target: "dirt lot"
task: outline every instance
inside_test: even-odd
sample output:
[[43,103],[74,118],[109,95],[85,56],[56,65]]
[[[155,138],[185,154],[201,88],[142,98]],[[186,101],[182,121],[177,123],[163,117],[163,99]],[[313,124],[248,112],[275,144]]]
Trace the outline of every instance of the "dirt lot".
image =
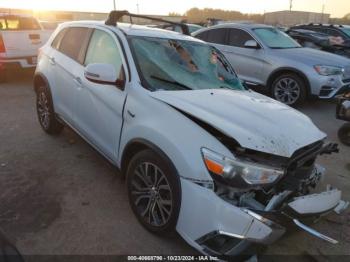
[[[70,130],[66,129],[60,137],[50,137],[41,130],[36,118],[34,93],[32,89],[30,73],[19,73],[0,87],[0,226],[24,254],[92,254],[96,255],[109,254],[198,254],[179,237],[159,238],[145,231],[136,220],[129,207],[124,183],[114,168],[86,143]],[[350,254],[350,211],[341,217],[332,216],[315,225],[317,229],[340,241],[339,245],[332,245],[309,236],[303,232],[293,232],[267,250],[267,254],[279,254],[302,255],[304,259],[313,257],[324,258],[330,255]],[[327,168],[328,174],[323,186],[330,183],[343,190],[344,199],[350,200],[350,148],[341,145],[341,153],[321,158],[319,162]],[[335,104],[323,101],[309,103],[300,110],[309,115],[318,126],[329,135],[330,140],[337,141],[336,133],[342,122],[335,119]]]

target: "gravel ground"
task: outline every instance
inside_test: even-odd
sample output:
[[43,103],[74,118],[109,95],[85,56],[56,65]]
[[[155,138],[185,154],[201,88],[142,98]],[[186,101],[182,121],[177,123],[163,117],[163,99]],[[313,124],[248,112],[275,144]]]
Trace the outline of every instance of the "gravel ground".
[[[72,255],[110,255],[129,254],[138,255],[173,254],[180,255],[197,253],[178,236],[159,238],[149,233],[140,226],[129,207],[124,182],[118,174],[117,170],[72,131],[66,128],[61,136],[55,137],[48,136],[41,129],[36,119],[35,106],[35,98],[31,82],[31,72],[15,74],[8,82],[0,86],[0,227],[16,244],[22,253],[28,255]],[[303,232],[292,232],[266,250],[267,255],[298,255],[307,260],[317,258],[317,260],[327,259],[331,255],[350,255],[350,212],[339,217],[333,215],[315,224],[315,228],[340,241],[339,245],[332,245],[314,238]],[[328,175],[320,189],[329,183],[343,190],[343,199],[350,200],[350,147],[341,146],[341,153],[330,156],[321,157],[319,163],[327,167]],[[330,140],[337,141],[337,130],[343,123],[335,119],[335,104],[323,101],[313,101],[299,109],[310,116],[317,126],[329,135]]]

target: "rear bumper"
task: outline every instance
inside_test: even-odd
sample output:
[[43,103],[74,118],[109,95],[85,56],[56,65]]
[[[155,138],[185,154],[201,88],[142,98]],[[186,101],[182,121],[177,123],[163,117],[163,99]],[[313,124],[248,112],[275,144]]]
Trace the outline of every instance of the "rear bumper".
[[26,57],[16,57],[10,58],[0,57],[0,67],[3,69],[9,69],[28,68],[35,68],[37,64],[37,57],[35,56],[30,56]]

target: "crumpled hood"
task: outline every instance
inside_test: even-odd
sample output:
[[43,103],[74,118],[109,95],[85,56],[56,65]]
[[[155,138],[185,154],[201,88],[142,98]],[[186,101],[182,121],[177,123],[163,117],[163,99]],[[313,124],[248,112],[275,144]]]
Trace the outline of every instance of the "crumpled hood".
[[193,116],[214,127],[226,135],[233,138],[243,147],[254,150],[285,157],[291,157],[295,151],[320,140],[324,139],[326,135],[318,129],[308,117],[292,108],[269,98],[252,91],[242,91],[226,90],[204,90],[182,91],[162,91],[152,92],[151,96]]
[[289,49],[279,49],[273,50],[273,55],[280,57],[288,58],[296,61],[300,61],[311,66],[318,65],[322,65],[341,66],[346,67],[350,65],[350,60],[341,56],[322,51],[316,49],[308,48],[291,48]]

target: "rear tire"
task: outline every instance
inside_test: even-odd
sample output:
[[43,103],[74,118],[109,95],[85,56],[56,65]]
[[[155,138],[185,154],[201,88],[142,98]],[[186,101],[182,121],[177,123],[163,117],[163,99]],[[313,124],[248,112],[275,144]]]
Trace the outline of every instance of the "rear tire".
[[47,133],[51,135],[56,135],[61,133],[63,129],[64,126],[57,120],[53,105],[51,93],[48,87],[44,86],[40,86],[37,90],[37,94],[36,103],[38,119],[41,126],[43,130]]
[[339,140],[344,144],[348,146],[350,146],[350,123],[346,123],[348,124],[345,124],[339,129],[338,134]]
[[171,162],[165,157],[161,156],[153,151],[148,149],[140,152],[135,155],[128,166],[127,175],[127,186],[130,205],[135,215],[141,224],[148,230],[153,233],[160,235],[173,232],[176,226],[179,214],[181,203],[181,189],[179,177]]
[[306,85],[303,79],[297,75],[293,73],[286,73],[277,77],[272,83],[270,88],[271,92],[271,96],[276,100],[282,103],[286,104],[290,106],[294,106],[302,104],[306,100],[307,94]]

